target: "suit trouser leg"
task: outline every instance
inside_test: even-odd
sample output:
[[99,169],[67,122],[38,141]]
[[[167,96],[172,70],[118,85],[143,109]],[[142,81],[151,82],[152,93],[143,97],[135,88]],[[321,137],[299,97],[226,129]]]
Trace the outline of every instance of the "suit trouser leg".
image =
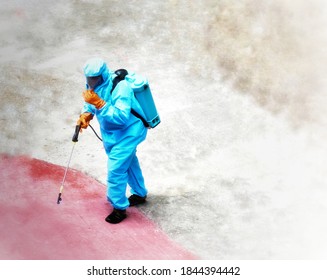
[[126,196],[126,189],[128,181],[128,170],[135,155],[136,151],[135,147],[131,148],[120,146],[114,146],[108,155],[108,163],[107,194],[107,198],[110,202],[114,208],[122,210],[126,209],[129,205],[129,202]]
[[144,179],[140,165],[137,157],[135,153],[132,159],[130,166],[128,170],[128,183],[131,188],[131,193],[139,196],[144,197],[146,196],[148,191],[147,190],[145,186]]

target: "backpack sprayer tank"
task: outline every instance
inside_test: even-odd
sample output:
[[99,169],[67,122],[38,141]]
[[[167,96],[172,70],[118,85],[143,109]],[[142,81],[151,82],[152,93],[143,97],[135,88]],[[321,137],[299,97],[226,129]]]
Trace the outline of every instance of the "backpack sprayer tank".
[[157,126],[160,122],[160,118],[157,111],[147,79],[141,76],[134,73],[129,73],[125,78],[130,84],[132,89],[133,89],[135,96],[135,97],[139,103],[145,115],[147,123],[149,124],[150,128],[153,128]]

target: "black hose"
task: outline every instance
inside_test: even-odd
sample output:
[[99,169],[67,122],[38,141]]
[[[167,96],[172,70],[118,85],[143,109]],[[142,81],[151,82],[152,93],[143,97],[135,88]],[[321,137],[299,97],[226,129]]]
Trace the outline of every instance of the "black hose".
[[93,127],[89,124],[89,125],[99,140],[102,141],[102,140],[96,132]]

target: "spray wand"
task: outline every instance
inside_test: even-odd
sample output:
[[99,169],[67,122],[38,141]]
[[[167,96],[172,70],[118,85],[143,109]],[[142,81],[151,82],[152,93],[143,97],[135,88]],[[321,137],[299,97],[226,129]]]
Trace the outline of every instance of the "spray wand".
[[79,132],[81,128],[81,126],[80,125],[76,125],[74,134],[72,138],[73,145],[68,162],[61,185],[57,201],[57,204],[60,204],[61,199],[62,200],[61,196],[63,191],[64,185],[66,178],[67,172],[69,168],[70,163],[74,149],[76,142],[78,142],[78,138]]

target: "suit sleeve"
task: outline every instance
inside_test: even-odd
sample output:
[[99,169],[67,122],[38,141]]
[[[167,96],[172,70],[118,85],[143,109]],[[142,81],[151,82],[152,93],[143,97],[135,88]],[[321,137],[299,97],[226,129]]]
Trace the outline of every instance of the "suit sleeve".
[[97,117],[101,126],[105,129],[111,129],[120,128],[126,124],[130,117],[133,91],[126,81],[121,81],[116,87],[111,96],[111,100],[106,103],[104,107],[97,111]]

